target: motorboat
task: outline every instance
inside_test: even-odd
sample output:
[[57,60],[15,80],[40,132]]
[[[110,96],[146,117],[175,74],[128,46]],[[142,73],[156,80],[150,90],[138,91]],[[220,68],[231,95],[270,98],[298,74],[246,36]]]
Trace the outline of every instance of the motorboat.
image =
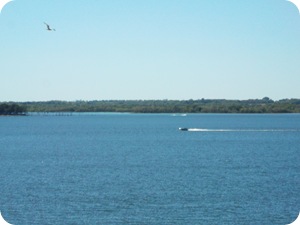
[[179,128],[180,131],[188,131],[188,128]]

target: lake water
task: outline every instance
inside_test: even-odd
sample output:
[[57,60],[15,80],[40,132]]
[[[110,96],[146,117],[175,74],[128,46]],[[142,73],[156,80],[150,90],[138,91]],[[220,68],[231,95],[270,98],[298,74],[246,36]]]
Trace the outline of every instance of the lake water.
[[[4,218],[10,223],[16,225],[56,225],[149,224],[156,224],[253,225],[285,225],[295,220],[300,210],[300,114],[257,115],[209,114],[183,115],[159,114],[74,114],[71,116],[52,116],[0,117],[0,210]],[[178,127],[197,128],[190,132],[179,131]]]

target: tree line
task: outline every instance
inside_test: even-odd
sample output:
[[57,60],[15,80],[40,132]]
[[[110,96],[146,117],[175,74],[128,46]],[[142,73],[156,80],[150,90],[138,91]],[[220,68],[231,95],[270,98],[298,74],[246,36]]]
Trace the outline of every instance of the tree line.
[[9,103],[11,104],[6,103],[2,103],[1,105],[0,103],[0,115],[25,115],[26,111],[26,107],[23,105],[18,104],[14,103]]
[[30,102],[23,102],[15,103],[12,105],[18,105],[24,111],[25,108],[28,112],[121,112],[144,113],[300,113],[300,99],[285,99],[274,101],[267,97],[260,99],[238,100],[214,99],[182,100],[106,100],[84,101],[52,101]]

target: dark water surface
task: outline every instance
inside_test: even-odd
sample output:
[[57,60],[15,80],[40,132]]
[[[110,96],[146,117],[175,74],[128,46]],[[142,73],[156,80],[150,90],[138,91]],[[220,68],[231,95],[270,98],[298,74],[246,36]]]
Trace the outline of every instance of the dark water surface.
[[[15,225],[74,224],[82,225],[123,224],[222,224],[235,225],[249,224],[258,225],[283,225],[291,223],[297,216],[300,210],[300,114],[278,115],[227,115],[221,114],[189,115],[185,116],[165,114],[161,115],[137,114],[84,114],[69,116],[50,116],[0,117],[0,210],[8,222]],[[179,131],[178,127],[197,128],[194,133]]]

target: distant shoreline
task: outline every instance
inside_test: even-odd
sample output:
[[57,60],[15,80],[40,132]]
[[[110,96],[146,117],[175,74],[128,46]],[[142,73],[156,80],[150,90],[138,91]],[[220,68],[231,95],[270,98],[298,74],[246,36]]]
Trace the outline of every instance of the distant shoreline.
[[85,112],[94,113],[98,112],[103,113],[107,112],[116,113],[186,113],[239,113],[244,114],[248,113],[252,114],[257,113],[261,114],[294,113],[300,113],[300,99],[285,99],[274,101],[266,96],[265,98],[261,99],[237,100],[215,99],[183,100],[106,100],[84,101],[52,101],[30,102],[12,102],[0,103],[0,106],[4,104],[8,105],[11,104],[16,104],[24,110],[19,112],[26,113],[34,112],[39,113],[62,113]]
[[27,114],[16,114],[8,115],[0,114],[0,117],[10,117],[23,116],[27,116]]

